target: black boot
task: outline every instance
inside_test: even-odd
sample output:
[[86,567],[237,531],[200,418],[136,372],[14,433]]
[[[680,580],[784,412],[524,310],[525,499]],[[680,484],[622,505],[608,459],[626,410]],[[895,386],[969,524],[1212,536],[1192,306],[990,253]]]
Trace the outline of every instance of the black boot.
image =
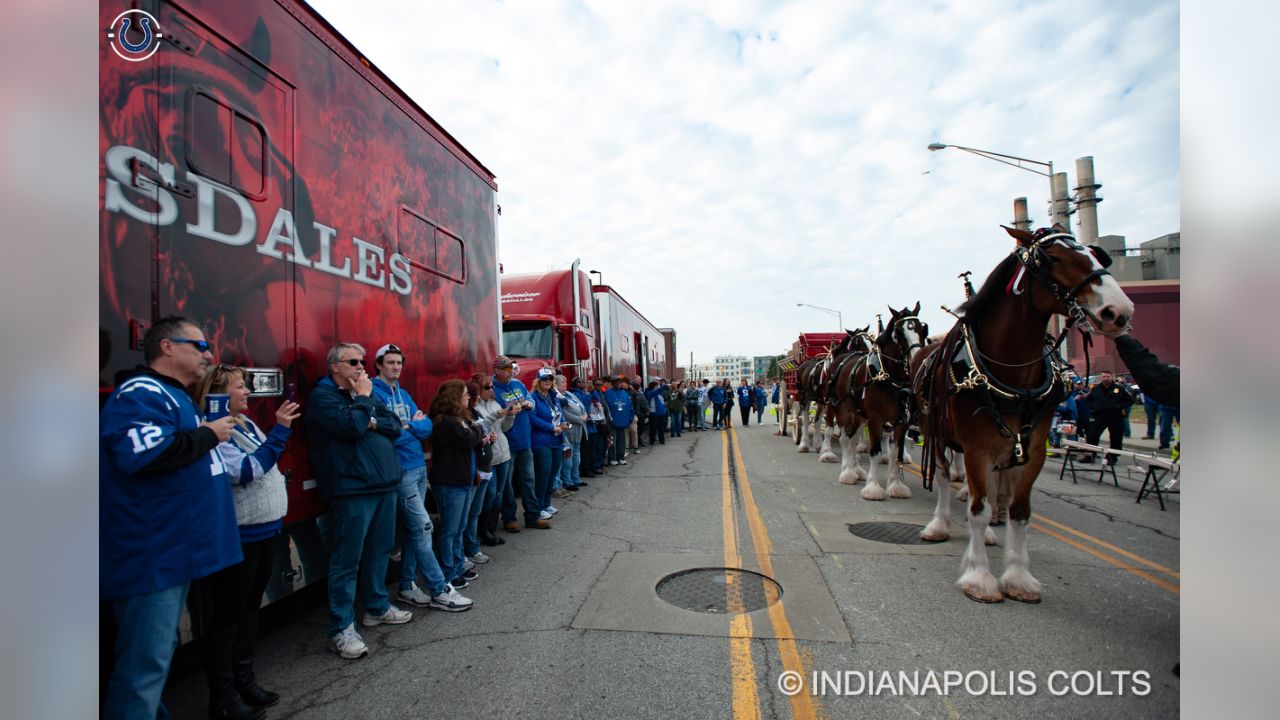
[[501,524],[500,519],[501,511],[496,508],[489,512],[485,520],[485,524],[491,537],[494,541],[494,545],[504,545],[505,541],[498,532],[498,529]]
[[258,685],[252,669],[252,659],[247,660],[238,660],[234,661],[235,679],[235,685],[245,703],[251,707],[264,708],[276,704],[280,698],[279,694],[265,689]]
[[485,511],[480,514],[477,524],[477,534],[479,542],[483,545],[492,547],[499,544],[499,539],[493,531],[491,520],[492,511]]

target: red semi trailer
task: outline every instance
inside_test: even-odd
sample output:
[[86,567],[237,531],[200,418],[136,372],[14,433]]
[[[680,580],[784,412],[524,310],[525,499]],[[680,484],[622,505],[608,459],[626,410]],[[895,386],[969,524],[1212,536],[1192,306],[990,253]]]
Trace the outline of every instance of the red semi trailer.
[[[249,2],[186,0],[142,3],[161,36],[150,56],[129,57],[106,41],[100,51],[100,392],[109,393],[116,372],[143,362],[139,341],[149,324],[167,314],[184,314],[203,325],[219,362],[251,367],[252,416],[265,428],[286,395],[306,404],[310,389],[326,373],[325,354],[338,341],[364,344],[371,374],[375,349],[388,341],[402,348],[408,365],[402,383],[424,407],[444,380],[488,369],[499,348],[494,175],[309,6],[297,0]],[[317,521],[324,512],[308,462],[306,422],[299,422],[280,465],[288,477],[289,511],[266,601],[271,602],[325,576],[328,558]],[[102,3],[101,28],[112,27],[125,4]]]
[[610,286],[590,284],[588,274],[580,270],[576,260],[568,270],[502,276],[503,352],[517,361],[520,380],[530,387],[538,369],[551,366],[571,379],[580,375],[588,379],[604,376],[641,376],[646,382],[663,375],[666,357],[663,334]]

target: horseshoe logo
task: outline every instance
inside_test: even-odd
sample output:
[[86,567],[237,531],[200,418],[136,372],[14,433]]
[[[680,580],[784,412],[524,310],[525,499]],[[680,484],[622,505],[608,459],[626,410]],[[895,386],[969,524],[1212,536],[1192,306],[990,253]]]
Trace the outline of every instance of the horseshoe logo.
[[[155,17],[143,10],[126,10],[116,17],[106,32],[107,39],[114,52],[122,59],[133,62],[143,61],[151,57],[159,48],[159,39],[165,37],[159,30],[159,24]],[[130,28],[141,28],[142,38],[140,42],[131,41],[127,35]]]

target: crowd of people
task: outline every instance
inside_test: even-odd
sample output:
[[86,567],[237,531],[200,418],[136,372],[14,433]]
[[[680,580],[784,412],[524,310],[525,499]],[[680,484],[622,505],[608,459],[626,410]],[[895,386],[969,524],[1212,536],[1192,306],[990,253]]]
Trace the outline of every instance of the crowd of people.
[[[393,554],[401,557],[396,602],[417,608],[464,613],[476,604],[460,592],[479,579],[478,568],[492,560],[481,548],[505,544],[504,533],[552,529],[556,498],[567,497],[635,454],[687,431],[706,431],[706,410],[713,409],[713,429],[728,429],[735,402],[745,426],[753,409],[760,424],[767,396],[761,382],[673,382],[619,376],[589,381],[540,369],[530,390],[517,378],[514,360],[499,355],[488,372],[443,382],[424,412],[399,380],[413,359],[392,342],[378,348],[368,366],[365,347],[343,342],[327,351],[325,372],[304,402],[282,401],[270,430],[261,429],[246,415],[250,393],[244,368],[215,363],[201,327],[185,317],[167,317],[150,326],[143,339],[145,365],[120,373],[100,418],[100,596],[118,628],[102,714],[109,718],[165,718],[161,695],[178,639],[180,615],[190,596],[201,639],[211,718],[260,718],[281,696],[260,686],[252,668],[258,616],[287,507],[285,477],[276,465],[300,416],[307,422],[309,460],[320,496],[327,502],[332,532],[328,573],[329,647],[343,659],[356,659],[369,653],[355,622],[365,627],[408,624],[414,614],[392,603],[385,580]],[[225,417],[208,411],[222,405]]]
[[[1174,441],[1174,424],[1179,418],[1176,389],[1169,395],[1161,395],[1159,386],[1155,391],[1118,380],[1111,371],[1102,371],[1097,382],[1090,388],[1082,378],[1076,378],[1066,397],[1058,407],[1051,434],[1051,444],[1058,446],[1063,435],[1061,428],[1074,425],[1074,436],[1083,438],[1088,444],[1099,445],[1103,432],[1107,432],[1110,449],[1123,450],[1123,439],[1133,437],[1129,411],[1135,406],[1143,406],[1146,417],[1146,432],[1143,439],[1158,440],[1158,450],[1170,449]],[[1114,465],[1118,459],[1117,455],[1107,454],[1107,462]],[[1079,462],[1094,463],[1094,458],[1085,455]]]

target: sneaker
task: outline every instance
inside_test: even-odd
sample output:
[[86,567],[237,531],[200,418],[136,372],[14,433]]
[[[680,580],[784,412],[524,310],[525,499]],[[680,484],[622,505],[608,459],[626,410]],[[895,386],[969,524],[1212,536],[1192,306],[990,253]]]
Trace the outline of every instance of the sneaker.
[[463,577],[459,576],[459,577],[452,580],[447,584],[453,588],[453,589],[458,590],[466,588],[470,584]]
[[560,509],[550,505],[546,508],[546,512],[549,512],[552,516],[558,513]]
[[562,487],[557,489],[552,493],[552,497],[559,499],[561,499],[569,496],[570,492],[567,488]]
[[619,465],[619,461],[613,460],[609,462],[610,467],[611,466],[615,466]]
[[548,520],[552,518],[553,514],[548,510],[544,510],[540,512],[539,517],[540,520]]
[[468,559],[473,565],[489,563],[491,558],[481,551],[468,557]]
[[477,563],[474,562],[467,558],[464,558],[463,567],[464,573],[472,571],[475,569]]
[[629,452],[636,454],[640,454],[641,451],[640,448],[634,448]]
[[580,488],[579,487],[579,486],[574,485],[576,486],[566,486],[566,488],[570,493],[574,492],[578,492]]
[[331,638],[331,649],[345,659],[357,659],[368,655],[368,649],[362,638],[356,630],[354,623],[348,626],[337,635]]
[[617,464],[623,465],[627,465],[628,463],[628,461],[624,459],[624,460],[619,461]]
[[411,612],[399,609],[392,605],[380,615],[376,616],[366,611],[363,616],[362,623],[365,626],[371,627],[383,624],[404,624],[410,622],[413,616]]
[[455,588],[447,583],[444,591],[430,598],[430,608],[448,612],[460,612],[468,610],[472,607],[473,601],[463,596],[457,592]]
[[465,580],[469,583],[478,579],[478,574],[473,570],[469,569],[464,571],[460,577]]
[[419,607],[428,607],[430,603],[430,597],[413,583],[408,590],[402,590],[396,595],[399,601]]

